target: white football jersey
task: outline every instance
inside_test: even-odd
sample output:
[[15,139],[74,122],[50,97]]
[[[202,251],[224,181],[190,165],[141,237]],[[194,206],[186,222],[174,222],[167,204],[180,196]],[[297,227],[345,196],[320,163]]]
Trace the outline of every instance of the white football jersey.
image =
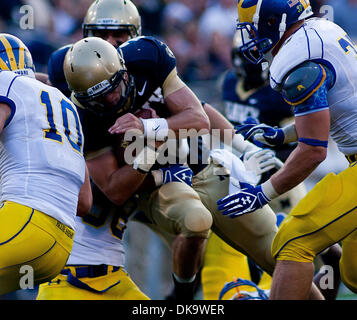
[[305,25],[287,39],[273,60],[270,69],[270,82],[273,89],[278,89],[285,75],[295,67],[305,61],[309,60],[319,63],[325,64],[335,75],[335,84],[328,92],[328,101],[331,119],[330,133],[332,138],[337,144],[340,151],[346,155],[357,154],[357,50],[353,43],[344,30],[334,23],[324,19],[313,18],[306,21]]
[[69,258],[67,262],[68,265],[98,265],[103,264],[117,266],[124,266],[125,262],[125,251],[123,242],[124,232],[126,228],[127,217],[135,208],[135,203],[128,202],[125,206],[119,207],[115,205],[92,183],[93,199],[93,204],[90,213],[83,217],[76,217],[76,230],[72,250]]
[[4,102],[10,106],[12,110],[10,118],[6,121],[4,129],[0,136],[0,175],[2,191],[1,201],[12,201],[33,208],[49,215],[75,230],[74,216],[75,218],[77,210],[78,195],[85,178],[85,161],[83,155],[83,136],[80,121],[75,106],[58,90],[29,77],[21,76],[9,71],[1,71],[0,76],[0,102]]

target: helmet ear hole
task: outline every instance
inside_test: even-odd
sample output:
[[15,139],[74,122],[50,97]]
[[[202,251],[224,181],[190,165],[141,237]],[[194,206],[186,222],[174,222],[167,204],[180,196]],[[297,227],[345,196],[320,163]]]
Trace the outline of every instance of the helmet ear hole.
[[267,22],[268,26],[273,27],[275,26],[277,22],[277,18],[274,16],[272,16],[268,18]]

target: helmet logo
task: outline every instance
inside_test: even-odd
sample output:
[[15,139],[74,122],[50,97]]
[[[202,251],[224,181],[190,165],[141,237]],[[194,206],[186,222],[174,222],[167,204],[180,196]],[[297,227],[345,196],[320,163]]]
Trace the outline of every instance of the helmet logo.
[[105,80],[101,82],[88,89],[87,92],[89,95],[93,95],[98,93],[98,92],[102,91],[110,86],[110,84],[108,80]]
[[97,24],[108,25],[112,25],[119,24],[119,20],[111,18],[99,18],[101,19],[97,19]]

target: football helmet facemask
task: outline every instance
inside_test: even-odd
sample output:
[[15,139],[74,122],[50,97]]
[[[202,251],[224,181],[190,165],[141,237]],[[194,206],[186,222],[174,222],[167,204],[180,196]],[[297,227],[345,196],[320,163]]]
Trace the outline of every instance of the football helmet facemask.
[[[64,71],[67,83],[72,92],[72,99],[77,102],[85,108],[100,116],[119,116],[131,110],[133,106],[136,93],[134,79],[127,71],[120,50],[115,49],[111,44],[100,38],[94,37],[90,37],[81,40],[74,44],[67,53],[64,62]],[[113,102],[108,100],[107,96],[115,91],[117,89]]]
[[0,70],[5,71],[12,71],[20,75],[31,76],[29,77],[35,78],[35,67],[33,63],[32,57],[30,52],[24,43],[18,38],[10,34],[0,33]]
[[84,38],[96,36],[93,31],[108,30],[120,30],[127,31],[131,39],[141,35],[141,18],[135,5],[129,0],[97,0],[89,7],[82,26]]
[[[244,79],[244,84],[250,87],[249,89],[253,88],[257,88],[263,85],[267,79],[267,72],[262,70],[261,64],[253,64],[245,59],[242,53],[241,48],[243,46],[241,32],[237,31],[236,32],[233,38],[233,42],[231,52],[232,64],[235,72],[238,77]],[[249,37],[247,31],[243,30],[243,34],[245,41],[249,41]]]
[[[241,50],[246,59],[253,63],[258,64],[263,60],[265,54],[271,50],[278,42],[289,27],[298,21],[303,20],[313,15],[309,0],[238,0],[238,21],[237,30],[241,32],[243,45]],[[244,40],[244,29],[250,36],[249,41]]]

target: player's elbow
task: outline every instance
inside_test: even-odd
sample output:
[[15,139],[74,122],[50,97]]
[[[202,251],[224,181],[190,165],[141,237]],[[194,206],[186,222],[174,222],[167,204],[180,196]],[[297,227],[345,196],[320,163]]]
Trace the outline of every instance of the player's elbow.
[[131,196],[127,196],[124,192],[118,192],[115,190],[106,190],[104,192],[110,201],[116,205],[119,206],[123,205],[129,198]]
[[197,132],[201,130],[209,132],[211,127],[209,118],[205,112],[198,112],[193,115],[193,120],[196,125]]
[[316,167],[326,159],[327,153],[327,148],[321,147],[313,147],[309,154],[309,164],[310,162],[313,166],[317,166]]

